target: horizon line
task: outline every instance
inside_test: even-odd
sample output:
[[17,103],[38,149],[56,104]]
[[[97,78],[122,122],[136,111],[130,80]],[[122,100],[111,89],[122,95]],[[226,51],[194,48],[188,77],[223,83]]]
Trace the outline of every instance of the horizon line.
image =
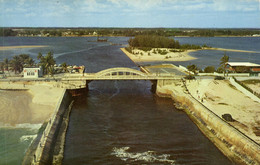
[[79,27],[74,26],[70,27],[70,26],[38,26],[31,26],[26,27],[22,26],[0,26],[0,28],[74,28],[72,29],[81,28],[105,28],[109,29],[110,28],[115,28],[124,29],[122,28],[129,29],[161,29],[255,29],[260,30],[260,28],[258,27],[105,27],[107,26],[102,27],[88,26],[90,27],[84,26],[77,26]]

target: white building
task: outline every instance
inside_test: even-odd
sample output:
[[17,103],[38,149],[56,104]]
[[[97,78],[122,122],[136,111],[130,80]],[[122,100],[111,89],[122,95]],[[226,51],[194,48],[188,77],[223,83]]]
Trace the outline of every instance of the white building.
[[42,69],[40,68],[25,68],[23,69],[24,77],[25,78],[35,78],[42,77],[43,76]]

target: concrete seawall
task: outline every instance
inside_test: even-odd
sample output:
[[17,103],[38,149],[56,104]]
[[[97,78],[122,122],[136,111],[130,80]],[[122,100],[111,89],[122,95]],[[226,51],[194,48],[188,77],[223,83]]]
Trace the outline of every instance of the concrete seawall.
[[46,127],[43,132],[38,143],[36,147],[33,152],[31,150],[29,155],[27,155],[24,159],[23,164],[33,164],[37,165],[42,164],[52,164],[53,156],[54,149],[61,126],[64,119],[64,114],[65,114],[69,111],[70,111],[72,104],[72,97],[68,91],[64,89],[63,93],[63,97],[61,97],[53,115],[49,120]]
[[169,85],[158,82],[157,89],[156,93],[160,96],[165,97],[171,97],[174,101],[178,103],[182,106],[184,110],[191,119],[199,128],[204,134],[206,136],[214,143],[216,147],[233,162],[237,164],[250,164],[255,165],[260,164],[260,145],[255,142],[238,130],[230,125],[215,114],[210,110],[204,106],[189,94],[189,93],[184,87],[185,85],[180,82],[177,85],[173,83]]

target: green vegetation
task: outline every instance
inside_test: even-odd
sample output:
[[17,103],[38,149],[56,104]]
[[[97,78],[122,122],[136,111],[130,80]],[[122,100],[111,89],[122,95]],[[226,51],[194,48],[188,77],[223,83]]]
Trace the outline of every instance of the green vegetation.
[[195,77],[191,75],[186,75],[188,76],[183,77],[188,80],[192,80],[196,78]]
[[199,68],[194,64],[190,65],[188,65],[187,68],[188,70],[193,72],[194,73],[198,70],[200,70],[200,68]]
[[224,71],[225,70],[221,67],[220,67],[215,71],[218,73],[223,73]]
[[224,80],[226,78],[221,76],[217,76],[213,79],[216,80]]
[[65,62],[61,64],[62,69],[65,73],[69,72],[67,67],[68,67],[67,63]]
[[180,49],[169,49],[170,52],[184,52],[184,50]]
[[45,56],[44,56],[40,53],[38,54],[37,59],[40,60],[39,64],[42,68],[43,70],[43,74],[48,74],[53,75],[54,73],[54,66],[56,63],[54,59],[53,54],[54,53],[50,52]]
[[215,67],[213,66],[207,66],[204,70],[205,73],[214,73],[215,71]]
[[182,49],[202,49],[202,47],[198,45],[195,45],[191,44],[193,45],[188,44],[184,44],[179,47]]
[[6,58],[5,58],[3,62],[0,63],[0,68],[3,73],[5,69],[7,71],[9,72],[9,67],[11,67],[11,70],[15,72],[15,74],[20,73],[21,73],[24,67],[31,67],[35,65],[34,61],[29,55],[25,54],[21,54],[21,55],[12,56],[14,57],[10,60]]
[[[136,48],[140,49],[144,51],[149,51],[153,48],[167,48],[171,49],[172,52],[183,52],[184,50],[191,49],[202,49],[202,47],[198,45],[194,45],[186,44],[180,45],[179,41],[175,40],[174,39],[162,36],[150,35],[139,35],[132,38],[131,37],[128,41],[130,47]],[[166,50],[159,50],[161,49],[157,50],[159,54],[164,55],[168,54],[167,53]],[[154,52],[155,54],[155,49]]]
[[180,46],[179,42],[169,38],[161,36],[149,35],[139,35],[134,38],[130,38],[128,41],[128,42],[131,47],[140,48],[171,48],[175,48],[179,49],[180,47]]
[[220,66],[221,66],[224,72],[224,76],[225,76],[226,70],[225,71],[226,64],[229,60],[229,56],[226,55],[226,51],[224,54],[224,56],[220,59],[221,63],[220,61]]

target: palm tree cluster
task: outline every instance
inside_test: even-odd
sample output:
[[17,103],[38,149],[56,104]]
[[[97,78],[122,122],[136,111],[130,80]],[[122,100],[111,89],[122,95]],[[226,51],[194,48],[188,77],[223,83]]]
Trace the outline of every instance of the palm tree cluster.
[[21,55],[12,56],[14,57],[10,60],[7,58],[5,58],[3,62],[0,63],[0,68],[2,72],[5,70],[9,72],[9,68],[13,71],[16,73],[14,74],[21,73],[24,67],[31,67],[35,66],[35,62],[34,61],[29,55],[25,54],[21,54]]
[[42,67],[43,73],[44,74],[48,74],[53,75],[55,70],[54,71],[54,66],[56,63],[54,59],[53,54],[52,52],[48,52],[46,56],[44,56],[40,53],[38,54],[37,59],[40,60],[39,65],[40,66]]

